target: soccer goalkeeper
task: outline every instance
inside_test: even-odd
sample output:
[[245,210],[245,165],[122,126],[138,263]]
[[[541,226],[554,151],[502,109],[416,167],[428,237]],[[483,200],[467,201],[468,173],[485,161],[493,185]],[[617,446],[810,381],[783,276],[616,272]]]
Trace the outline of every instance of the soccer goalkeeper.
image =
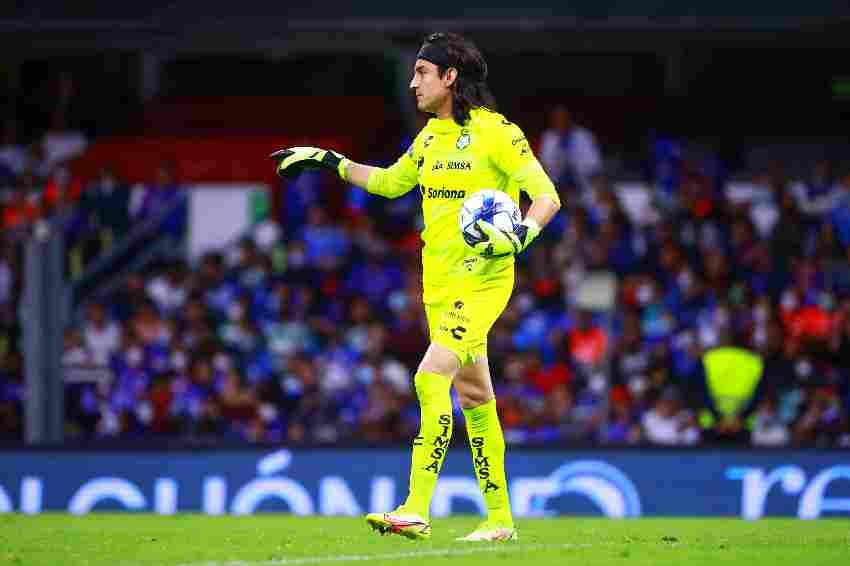
[[[367,521],[375,530],[423,540],[431,535],[429,510],[433,491],[449,444],[453,427],[450,388],[454,384],[463,409],[475,473],[488,511],[486,520],[473,532],[458,540],[473,541],[515,540],[517,536],[509,501],[505,470],[505,443],[497,412],[487,356],[487,334],[507,305],[514,283],[514,256],[528,247],[561,206],[557,192],[531,150],[521,129],[493,110],[495,102],[487,86],[487,66],[479,49],[470,41],[454,33],[435,33],[427,37],[418,53],[410,85],[420,110],[433,115],[406,152],[389,168],[378,168],[356,163],[331,150],[311,147],[295,147],[274,152],[278,175],[290,176],[308,168],[328,168],[345,180],[371,192],[392,199],[420,186],[425,226],[423,233],[423,301],[430,331],[430,344],[413,379],[421,410],[420,429],[413,442],[409,492],[404,504],[391,512],[368,514]],[[478,225],[486,237],[473,248],[466,245],[458,225],[459,211],[466,197],[484,188],[502,190],[519,203],[519,191],[525,191],[533,201],[523,222],[509,233],[481,220]]]

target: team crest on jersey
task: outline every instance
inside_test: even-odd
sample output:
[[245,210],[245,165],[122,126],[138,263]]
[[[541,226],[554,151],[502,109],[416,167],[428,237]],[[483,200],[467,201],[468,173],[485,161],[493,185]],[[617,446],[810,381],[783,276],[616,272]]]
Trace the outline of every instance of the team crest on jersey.
[[471,144],[471,136],[467,130],[463,130],[461,134],[457,139],[456,146],[458,150],[463,150]]

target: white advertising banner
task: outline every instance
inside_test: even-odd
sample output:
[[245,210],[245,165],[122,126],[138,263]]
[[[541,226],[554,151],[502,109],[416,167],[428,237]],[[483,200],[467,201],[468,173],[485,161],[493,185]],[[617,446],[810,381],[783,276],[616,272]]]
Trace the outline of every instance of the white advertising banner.
[[208,251],[220,249],[236,239],[255,223],[254,206],[259,195],[262,199],[267,195],[268,187],[262,184],[204,184],[191,186],[189,193],[188,251],[192,262]]

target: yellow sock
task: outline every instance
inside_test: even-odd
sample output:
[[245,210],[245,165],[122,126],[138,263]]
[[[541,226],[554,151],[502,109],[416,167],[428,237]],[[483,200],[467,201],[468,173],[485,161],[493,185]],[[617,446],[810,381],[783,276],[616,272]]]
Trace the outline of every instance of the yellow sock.
[[403,506],[406,510],[416,513],[425,518],[429,517],[430,503],[439,473],[449,446],[453,426],[451,398],[449,392],[451,384],[450,378],[436,373],[418,372],[415,376],[414,381],[421,412],[419,433],[413,442],[411,470],[409,484],[409,494]]
[[471,409],[464,409],[475,474],[488,511],[488,520],[503,526],[513,528],[513,522],[507,486],[505,470],[505,442],[496,409],[496,401],[495,399]]

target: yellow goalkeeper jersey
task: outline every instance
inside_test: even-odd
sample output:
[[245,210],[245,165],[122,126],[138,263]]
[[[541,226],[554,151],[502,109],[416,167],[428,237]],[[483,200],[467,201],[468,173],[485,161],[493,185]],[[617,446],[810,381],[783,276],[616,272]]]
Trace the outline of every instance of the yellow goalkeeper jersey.
[[393,165],[385,169],[376,169],[370,176],[367,188],[368,192],[391,198],[401,196],[418,185],[421,193],[424,223],[423,238],[423,284],[426,297],[431,288],[449,285],[473,285],[513,275],[514,257],[483,259],[464,243],[459,226],[459,213],[465,198],[482,189],[501,189],[518,203],[520,190],[532,198],[545,194],[560,202],[555,187],[532,152],[525,136],[520,128],[500,114],[483,108],[470,111],[470,118],[463,128],[451,119],[430,119],[409,148]]

